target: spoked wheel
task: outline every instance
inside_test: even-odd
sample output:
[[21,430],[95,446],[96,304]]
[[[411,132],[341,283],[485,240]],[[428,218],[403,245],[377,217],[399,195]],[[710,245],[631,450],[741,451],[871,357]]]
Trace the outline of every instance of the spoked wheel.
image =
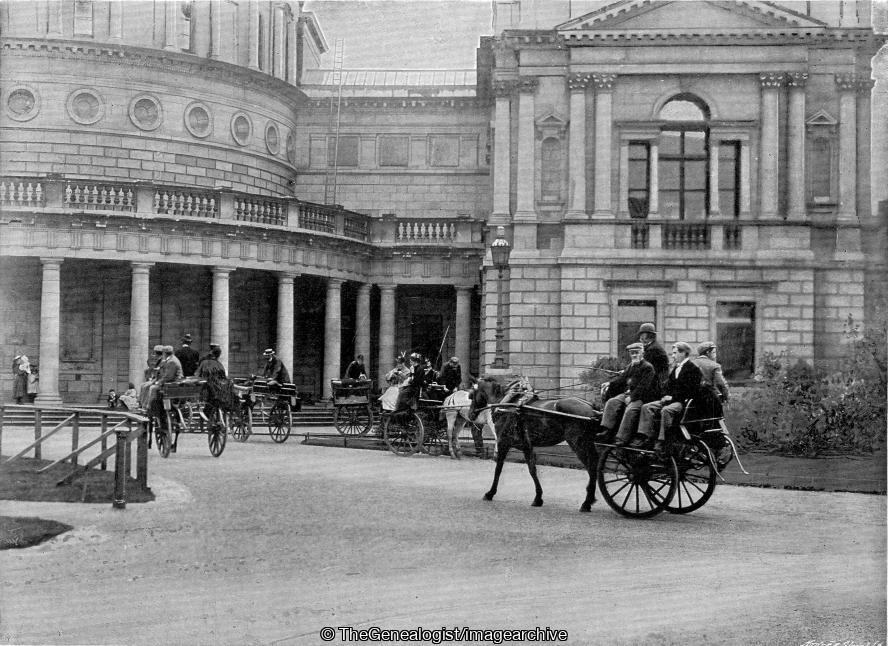
[[152,425],[154,433],[156,445],[159,453],[163,458],[168,458],[170,453],[171,441],[171,435],[168,430],[163,428],[159,417],[153,415],[152,420]]
[[598,486],[609,506],[621,515],[636,518],[649,518],[661,513],[673,498],[678,480],[678,473],[674,458],[668,457],[664,460],[656,457],[651,453],[613,447],[608,447],[602,452],[598,467]]
[[227,439],[227,429],[222,411],[217,410],[210,420],[208,426],[208,444],[210,452],[214,457],[219,457],[224,450]]
[[274,405],[269,413],[268,420],[268,429],[272,440],[277,443],[282,443],[286,441],[291,433],[292,423],[292,415],[289,403],[279,401]]
[[449,445],[446,435],[446,425],[442,425],[439,420],[431,418],[436,413],[431,413],[425,416],[423,424],[424,434],[422,451],[431,455],[444,455],[449,454]]
[[248,439],[252,432],[252,411],[249,406],[243,406],[238,412],[231,415],[229,430],[232,437],[235,441],[244,442]]
[[383,430],[385,443],[392,452],[400,456],[408,456],[416,453],[422,447],[424,432],[423,423],[417,415],[410,411],[402,411],[395,413],[391,413],[386,420]]
[[689,441],[676,445],[674,453],[678,471],[678,477],[675,495],[670,502],[665,505],[666,511],[679,514],[689,513],[703,506],[713,494],[717,483],[717,472],[710,460],[706,445],[700,438],[694,437]]
[[340,434],[348,436],[356,436],[365,435],[373,427],[373,414],[370,405],[369,404],[362,406],[336,406],[334,413],[334,422],[337,430]]

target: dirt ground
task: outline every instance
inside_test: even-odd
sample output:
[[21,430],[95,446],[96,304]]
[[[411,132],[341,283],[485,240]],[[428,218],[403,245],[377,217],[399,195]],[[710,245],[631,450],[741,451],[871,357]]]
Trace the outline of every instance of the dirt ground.
[[524,465],[507,463],[496,500],[482,501],[492,475],[493,462],[422,456],[402,459],[383,451],[352,451],[251,438],[246,444],[230,444],[220,459],[210,457],[203,437],[184,437],[178,453],[165,460],[151,453],[149,478],[157,500],[114,512],[108,504],[0,502],[0,514],[51,518],[76,528],[33,549],[0,551],[0,642],[24,644],[322,644],[322,628],[334,628],[333,644],[350,642],[343,628],[565,629],[570,644],[803,644],[809,641],[885,642],[886,509],[884,496],[720,486],[706,507],[688,516],[662,515],[648,522],[620,518],[600,499],[589,515],[577,512],[586,482],[583,471],[541,467],[545,506],[531,508],[532,487]]

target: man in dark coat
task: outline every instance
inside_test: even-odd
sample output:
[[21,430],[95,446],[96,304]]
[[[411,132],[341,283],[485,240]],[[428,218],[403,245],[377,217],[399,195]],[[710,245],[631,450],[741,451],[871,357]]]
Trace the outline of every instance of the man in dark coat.
[[409,358],[410,364],[410,375],[402,385],[399,392],[395,411],[413,408],[419,399],[420,393],[425,384],[425,372],[424,361],[419,353],[412,353]]
[[366,372],[366,368],[364,364],[364,358],[362,354],[358,354],[352,362],[347,367],[345,373],[345,379],[358,380],[367,380]]
[[665,386],[669,371],[669,358],[666,352],[660,343],[656,340],[657,334],[654,324],[650,323],[644,323],[639,327],[638,334],[638,339],[644,346],[644,353],[643,358],[654,367],[657,378],[657,385],[661,393]]
[[192,337],[190,334],[185,334],[182,338],[181,342],[182,344],[180,348],[176,350],[175,355],[179,360],[181,364],[184,377],[195,376],[200,359],[199,353],[191,347]]
[[701,383],[702,373],[695,363],[690,360],[691,346],[683,342],[677,342],[672,346],[673,367],[668,376],[666,387],[660,400],[651,402],[642,406],[637,439],[632,442],[631,446],[638,447],[644,446],[657,432],[657,419],[659,416],[659,433],[653,450],[659,451],[663,449],[668,431],[681,416],[688,401],[697,395]]
[[459,387],[462,381],[461,372],[461,368],[458,357],[453,356],[443,367],[438,378],[438,382],[445,386],[448,393],[453,392]]
[[290,378],[286,368],[280,359],[276,357],[275,351],[271,348],[267,348],[263,354],[267,360],[263,371],[263,375],[268,381],[269,388],[279,389],[282,383],[290,383]]
[[601,422],[602,431],[594,439],[603,442],[610,442],[613,438],[615,429],[619,426],[615,442],[619,446],[624,446],[637,429],[642,406],[657,399],[659,390],[656,383],[656,375],[653,366],[643,358],[644,345],[637,342],[627,346],[631,362],[629,366],[613,380],[603,385],[602,389],[610,395],[605,404]]

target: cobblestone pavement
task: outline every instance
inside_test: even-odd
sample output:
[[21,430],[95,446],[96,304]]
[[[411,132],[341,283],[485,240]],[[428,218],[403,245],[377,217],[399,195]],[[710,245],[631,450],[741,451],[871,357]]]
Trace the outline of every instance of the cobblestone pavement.
[[[75,526],[74,530],[35,548],[0,551],[0,643],[57,644],[320,644],[323,627],[526,629],[538,627],[567,630],[570,644],[804,644],[809,641],[885,641],[886,498],[869,495],[720,486],[706,507],[688,516],[662,515],[646,522],[621,518],[600,499],[590,514],[579,514],[586,474],[572,469],[540,468],[546,505],[532,509],[532,484],[523,465],[507,463],[495,502],[481,500],[492,478],[493,461],[421,456],[401,459],[389,453],[301,445],[293,438],[281,446],[257,436],[244,444],[230,443],[219,459],[210,457],[204,436],[182,436],[179,452],[165,460],[151,452],[149,478],[158,500],[114,512],[109,505],[0,502],[0,514],[49,517]],[[332,643],[349,643],[337,632]]]

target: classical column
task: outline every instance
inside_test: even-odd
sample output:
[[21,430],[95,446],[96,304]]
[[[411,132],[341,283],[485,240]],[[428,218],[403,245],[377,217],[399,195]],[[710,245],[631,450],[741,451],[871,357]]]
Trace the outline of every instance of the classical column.
[[720,142],[718,139],[710,139],[710,152],[709,183],[710,187],[709,196],[709,217],[714,218],[718,218],[720,214],[719,187],[719,164]]
[[658,140],[654,139],[650,145],[650,181],[649,194],[648,217],[657,217],[659,214],[659,145]]
[[493,84],[496,97],[495,114],[493,188],[493,211],[490,221],[492,225],[501,224],[508,224],[510,219],[510,190],[511,164],[510,151],[511,129],[510,120],[511,98],[515,83],[506,81],[498,81]]
[[517,184],[517,200],[515,220],[534,221],[536,216],[534,203],[535,187],[535,165],[534,160],[535,136],[534,113],[534,94],[538,86],[538,79],[534,77],[524,77],[518,83],[519,97],[518,119]]
[[278,78],[284,79],[284,59],[285,45],[284,41],[285,35],[285,30],[284,11],[282,5],[278,5],[273,7],[274,34],[273,57],[273,75]]
[[776,73],[768,72],[759,75],[762,90],[761,105],[761,126],[760,159],[759,165],[760,207],[759,218],[764,219],[774,219],[779,217],[778,210],[779,141],[779,91],[784,83],[785,77],[784,73]]
[[223,55],[222,32],[222,5],[221,0],[210,0],[211,24],[210,52],[209,57],[216,59],[221,59]]
[[[858,218],[862,221],[872,216],[872,192],[871,175],[873,164],[873,160],[870,155],[870,151],[873,147],[872,126],[872,92],[876,81],[869,78],[858,78],[857,125],[858,130],[857,141],[857,185],[856,189]],[[884,167],[880,165],[876,167],[884,172]],[[886,121],[883,117],[877,121]],[[884,175],[879,181],[884,181]]]
[[279,358],[291,372],[294,367],[294,285],[295,273],[281,272],[278,276],[278,299],[276,351]]
[[125,3],[123,2],[109,2],[109,37],[116,40],[122,38],[123,24],[123,10]]
[[370,347],[370,297],[371,285],[368,283],[364,283],[359,286],[357,294],[356,311],[355,319],[356,323],[355,354],[359,354],[363,355],[366,369],[369,371],[371,366]]
[[380,388],[386,388],[385,375],[394,364],[396,354],[395,341],[396,285],[379,285],[380,295],[380,315],[378,357],[378,381]]
[[228,371],[229,368],[229,318],[230,314],[229,283],[230,273],[235,269],[230,267],[213,267],[212,274],[211,336],[210,341],[219,345],[221,349],[221,355],[219,360]]
[[611,153],[612,131],[612,103],[613,89],[616,78],[615,74],[592,73],[592,79],[596,88],[595,99],[595,157],[594,180],[594,218],[607,218],[613,215],[612,204]]
[[286,28],[288,45],[285,49],[287,61],[286,68],[286,81],[294,85],[297,83],[296,73],[297,75],[297,20],[295,19],[289,6],[287,6],[286,10],[287,30]]
[[178,15],[180,11],[180,2],[167,2],[163,4],[165,12],[165,25],[164,50],[174,51],[179,49],[177,41],[178,37]]
[[59,365],[61,305],[60,292],[60,268],[63,260],[59,258],[41,258],[42,274],[39,356],[37,362],[40,370],[39,391],[35,401],[35,405],[61,405],[62,401],[59,392]]
[[788,108],[788,159],[789,169],[787,175],[787,186],[788,196],[787,215],[789,219],[800,220],[805,218],[807,213],[806,204],[805,177],[806,173],[805,164],[805,128],[806,99],[805,88],[808,74],[803,72],[793,72],[786,75],[789,89]]
[[[210,57],[212,32],[211,15],[212,11],[211,6],[212,0],[196,0],[192,6],[192,32],[193,36],[192,45],[192,51],[196,56],[205,57]],[[256,6],[258,12],[258,4],[254,2],[250,2],[250,7]],[[124,4],[122,3],[111,3],[114,4]]]
[[743,219],[749,219],[751,211],[751,160],[750,143],[748,139],[741,140],[740,161],[740,217]]
[[248,3],[249,13],[249,29],[248,52],[248,67],[253,70],[259,70],[259,24],[260,20],[259,7],[259,2],[252,1]]
[[569,75],[568,80],[570,95],[569,166],[570,203],[566,216],[575,219],[586,219],[586,165],[585,161],[586,143],[586,92],[591,76],[586,73],[574,73]]
[[341,289],[344,281],[340,279],[328,278],[327,285],[325,312],[325,324],[324,347],[323,395],[325,399],[332,397],[331,380],[340,379],[341,345]]
[[154,263],[141,263],[133,262],[131,266],[131,275],[130,333],[129,344],[129,381],[133,383],[138,387],[144,380],[144,373],[149,355],[149,324],[150,320],[149,299],[150,270]]
[[[472,286],[456,286],[456,312],[454,336],[455,342],[455,355],[460,361],[463,383],[469,383],[470,365],[471,305]],[[446,362],[447,358],[443,357],[442,362]]]
[[857,76],[853,73],[835,74],[835,80],[839,93],[839,198],[838,219],[843,220],[856,220],[857,146],[856,102],[857,98]]

